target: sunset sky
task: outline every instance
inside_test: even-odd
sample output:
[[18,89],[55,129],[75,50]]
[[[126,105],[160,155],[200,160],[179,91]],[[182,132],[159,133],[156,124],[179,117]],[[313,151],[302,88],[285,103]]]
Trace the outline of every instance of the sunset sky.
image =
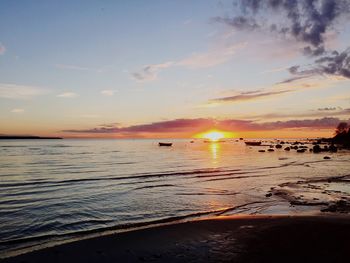
[[104,137],[151,138],[166,137],[185,138],[212,129],[228,131],[239,137],[306,137],[331,136],[336,125],[343,120],[348,121],[350,117],[350,9],[348,0],[325,0],[305,1],[279,0],[259,1],[253,0],[231,1],[166,1],[54,1],[48,0],[24,1],[2,0],[0,4],[0,134],[53,135],[68,137]]

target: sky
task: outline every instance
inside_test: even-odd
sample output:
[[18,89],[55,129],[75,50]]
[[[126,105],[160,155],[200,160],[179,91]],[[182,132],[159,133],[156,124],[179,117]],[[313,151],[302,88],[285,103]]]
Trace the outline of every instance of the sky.
[[331,136],[337,124],[350,119],[350,0],[287,0],[171,1],[105,1],[1,0],[0,5],[0,134],[75,137],[152,138],[188,138],[211,129],[229,131],[236,137],[273,137],[286,138]]

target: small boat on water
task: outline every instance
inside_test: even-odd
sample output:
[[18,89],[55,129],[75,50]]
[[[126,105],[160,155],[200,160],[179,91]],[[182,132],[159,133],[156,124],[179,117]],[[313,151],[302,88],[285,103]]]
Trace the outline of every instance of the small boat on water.
[[249,146],[260,146],[261,145],[261,141],[245,141],[245,144]]
[[169,147],[172,146],[172,143],[167,143],[159,142],[159,146],[165,146]]

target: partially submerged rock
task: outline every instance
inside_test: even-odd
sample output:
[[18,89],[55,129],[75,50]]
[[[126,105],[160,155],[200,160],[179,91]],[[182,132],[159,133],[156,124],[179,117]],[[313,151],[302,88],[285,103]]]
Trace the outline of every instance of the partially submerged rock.
[[316,153],[320,153],[322,151],[320,146],[317,144],[313,146],[313,152]]
[[277,144],[275,147],[278,149],[282,148],[282,145],[281,144]]
[[320,210],[323,212],[332,212],[349,213],[350,211],[350,201],[340,200],[336,202],[327,206],[326,208]]
[[312,206],[319,207],[321,212],[350,213],[350,192],[345,190],[344,184],[350,184],[350,175],[346,175],[344,176],[339,176],[327,178],[321,178],[305,180],[301,180],[294,182],[288,182],[280,184],[278,187],[271,187],[268,193],[285,200],[293,206]]
[[332,152],[337,152],[338,150],[338,148],[333,144],[329,146],[329,151]]

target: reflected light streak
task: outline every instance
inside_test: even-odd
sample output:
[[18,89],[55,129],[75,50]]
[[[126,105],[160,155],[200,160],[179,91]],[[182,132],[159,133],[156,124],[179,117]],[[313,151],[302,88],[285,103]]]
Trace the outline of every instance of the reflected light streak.
[[213,163],[217,163],[217,160],[219,156],[220,152],[220,144],[215,142],[211,142],[213,143],[210,143],[209,147],[211,154],[213,162]]

